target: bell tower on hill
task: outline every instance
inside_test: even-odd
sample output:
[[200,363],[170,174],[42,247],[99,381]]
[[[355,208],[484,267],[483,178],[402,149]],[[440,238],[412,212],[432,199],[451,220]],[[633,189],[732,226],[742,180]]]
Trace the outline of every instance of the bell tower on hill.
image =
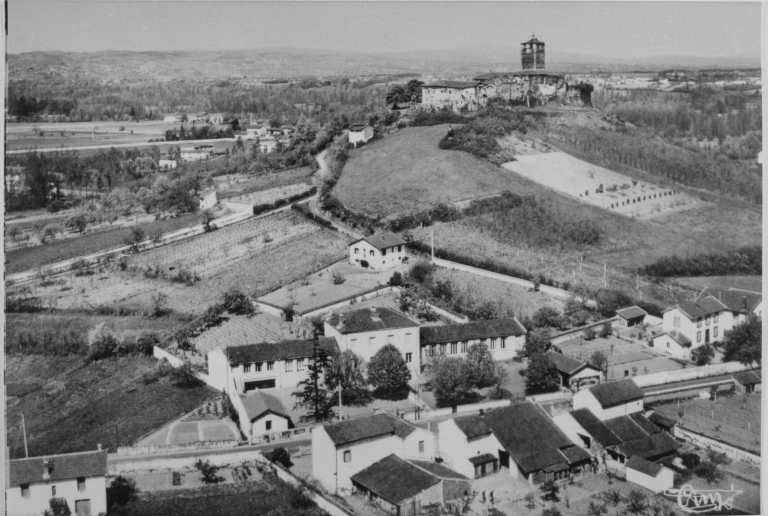
[[534,34],[531,40],[522,43],[521,57],[523,70],[543,70],[545,67],[545,43],[536,39]]

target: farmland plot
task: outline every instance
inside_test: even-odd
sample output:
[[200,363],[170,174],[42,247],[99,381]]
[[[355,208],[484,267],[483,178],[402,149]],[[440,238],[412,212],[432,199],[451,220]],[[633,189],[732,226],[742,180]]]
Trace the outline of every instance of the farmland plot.
[[302,194],[310,190],[311,186],[305,183],[291,185],[278,187],[254,192],[230,198],[226,200],[241,203],[255,205],[271,204],[280,199],[284,199],[295,195]]
[[628,177],[579,159],[563,152],[547,152],[518,155],[516,161],[501,165],[506,169],[587,203],[631,217],[643,219],[671,211],[677,211],[695,206],[699,201],[681,192],[652,184],[635,181]]

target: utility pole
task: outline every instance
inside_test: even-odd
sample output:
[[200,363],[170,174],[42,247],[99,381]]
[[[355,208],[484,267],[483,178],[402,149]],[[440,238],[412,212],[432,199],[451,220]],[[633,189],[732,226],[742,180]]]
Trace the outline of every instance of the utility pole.
[[607,288],[607,263],[604,262],[604,288],[608,289]]
[[119,447],[119,428],[116,422],[115,426],[116,434],[116,452]]
[[27,458],[29,457],[28,452],[27,438],[26,436],[25,421],[23,411],[21,414],[22,422],[22,426],[24,442],[25,452],[25,457]]
[[434,230],[435,229],[431,228],[431,250],[432,262],[434,262]]

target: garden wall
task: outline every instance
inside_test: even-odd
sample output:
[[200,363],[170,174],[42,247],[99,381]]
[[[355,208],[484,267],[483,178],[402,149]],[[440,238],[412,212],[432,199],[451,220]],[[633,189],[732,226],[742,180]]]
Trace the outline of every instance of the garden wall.
[[716,364],[698,367],[690,367],[682,369],[649,374],[634,377],[634,381],[638,387],[642,388],[666,384],[669,383],[685,381],[739,372],[756,368],[751,365],[747,366],[737,362],[727,362],[729,363]]
[[239,464],[245,461],[254,461],[261,457],[260,450],[234,448],[230,451],[217,452],[212,449],[210,454],[202,453],[184,457],[150,456],[138,456],[134,459],[120,459],[115,455],[111,455],[108,460],[108,466],[109,474],[117,475],[123,472],[134,471],[172,469],[193,468],[198,459],[207,460],[212,464],[218,466],[224,466],[232,464]]
[[203,450],[217,449],[234,448],[238,446],[238,442],[234,440],[226,440],[222,441],[210,441],[171,445],[164,445],[137,447],[119,447],[117,451],[117,456],[130,456],[159,454]]
[[609,322],[613,328],[619,323],[619,317],[613,317],[615,318],[606,319],[595,322],[576,328],[565,331],[554,335],[551,339],[552,344],[558,344],[583,337],[587,329],[592,328],[598,333],[601,327],[607,322]]
[[761,463],[761,458],[760,456],[711,438],[690,430],[681,427],[678,424],[674,429],[674,433],[675,437],[683,439],[701,448],[711,448],[719,452],[724,452],[730,459],[745,461],[759,466]]
[[184,363],[181,359],[173,355],[157,346],[154,346],[153,351],[153,356],[159,360],[165,359],[174,367],[179,367]]
[[410,420],[421,420],[449,416],[455,413],[461,413],[477,412],[480,410],[486,410],[504,407],[511,405],[511,400],[507,399],[490,401],[480,403],[463,405],[458,405],[455,412],[450,407],[446,408],[426,411],[406,412],[402,414],[403,419]]

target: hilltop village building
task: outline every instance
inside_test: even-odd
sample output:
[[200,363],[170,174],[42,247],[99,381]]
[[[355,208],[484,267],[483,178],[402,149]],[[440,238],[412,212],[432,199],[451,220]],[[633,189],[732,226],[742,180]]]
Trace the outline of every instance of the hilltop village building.
[[349,263],[352,265],[377,271],[390,269],[399,266],[405,261],[406,255],[406,242],[399,236],[391,232],[365,237],[353,242],[348,246],[349,254]]

